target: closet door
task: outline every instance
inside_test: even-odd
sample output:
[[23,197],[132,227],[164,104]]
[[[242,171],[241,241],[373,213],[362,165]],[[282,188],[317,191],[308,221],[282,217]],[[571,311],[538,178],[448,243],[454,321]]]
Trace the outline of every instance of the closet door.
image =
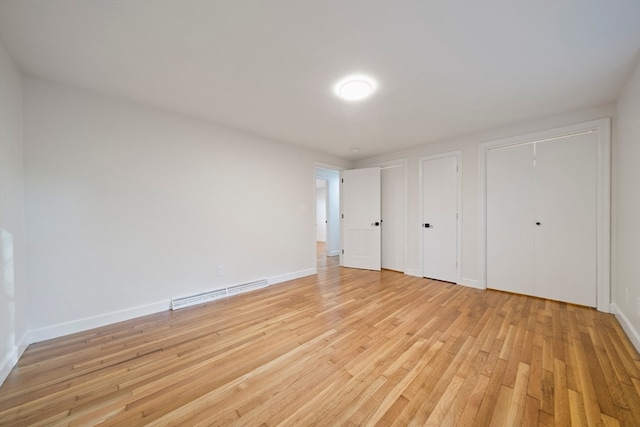
[[595,307],[597,291],[596,273],[597,257],[596,247],[597,221],[597,132],[535,143],[535,225],[535,248],[535,296]]
[[534,278],[534,215],[533,144],[490,149],[487,153],[486,207],[487,229],[487,287],[512,292],[531,295],[535,295]]

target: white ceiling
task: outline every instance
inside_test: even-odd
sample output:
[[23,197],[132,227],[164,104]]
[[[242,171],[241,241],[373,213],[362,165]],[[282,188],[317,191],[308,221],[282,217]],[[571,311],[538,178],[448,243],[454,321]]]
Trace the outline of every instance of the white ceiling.
[[[628,1],[301,1],[202,1],[0,0],[0,39],[24,72],[67,84],[206,119],[282,141],[305,146],[346,158],[355,159],[614,101],[640,52],[640,0]],[[349,73],[368,73],[378,81],[378,90],[369,100],[348,103],[337,98],[332,91],[334,83]],[[361,148],[357,155],[350,150],[353,146]]]

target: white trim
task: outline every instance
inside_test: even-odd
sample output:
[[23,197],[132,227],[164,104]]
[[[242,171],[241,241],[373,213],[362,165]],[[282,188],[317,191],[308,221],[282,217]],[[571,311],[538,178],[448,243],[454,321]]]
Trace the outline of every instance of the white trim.
[[462,181],[463,153],[461,149],[422,157],[418,158],[419,164],[419,220],[420,236],[418,248],[420,271],[420,277],[424,277],[423,241],[422,234],[422,223],[424,215],[423,208],[423,162],[446,157],[456,156],[457,164],[456,184],[457,188],[457,211],[458,215],[456,224],[457,228],[457,241],[456,260],[457,264],[456,271],[456,283],[461,283],[462,279],[462,219],[463,214]]
[[317,265],[312,268],[306,269],[284,274],[282,275],[274,276],[267,278],[268,284],[271,285],[280,283],[292,280],[317,274]]
[[[322,169],[335,171],[339,172],[345,169],[346,168],[319,162],[314,162],[314,176],[318,176],[317,171],[318,168]],[[322,174],[318,177],[321,179],[325,179],[332,178],[332,177],[328,175],[322,176]]]
[[460,278],[460,280],[456,284],[460,285],[477,289],[485,289],[484,287],[480,286],[480,284],[478,280],[474,279],[464,278]]
[[610,219],[611,185],[610,181],[611,171],[611,120],[607,118],[598,121],[598,154],[597,177],[597,282],[597,310],[609,313],[611,292],[610,283],[611,278],[610,269],[611,256],[610,251],[610,240],[611,224]]
[[135,318],[164,311],[170,309],[170,300],[166,300],[150,304],[134,307],[84,318],[61,323],[40,328],[29,331],[29,341],[34,343],[87,330]]
[[11,349],[5,357],[0,366],[0,386],[4,382],[11,372],[29,344],[28,338],[28,334],[25,334]]
[[[139,306],[93,316],[61,323],[28,331],[28,343],[34,343],[75,333],[124,321],[130,320],[134,318],[169,310],[171,301],[167,300],[145,305]],[[268,283],[271,285],[312,275],[317,274],[317,267],[306,269],[266,278]]]
[[639,353],[640,351],[640,332],[634,327],[632,322],[626,317],[621,309],[614,302],[610,306],[610,311],[616,318],[634,346]]
[[479,286],[486,289],[486,155],[488,150],[494,148],[533,142],[596,129],[598,133],[597,197],[597,310],[609,313],[610,305],[610,162],[611,128],[611,119],[607,117],[600,119],[557,128],[481,143],[478,148],[480,195],[479,211],[480,215],[480,279]]
[[422,278],[421,271],[420,269],[411,269],[407,268],[405,271],[405,275]]
[[400,158],[394,160],[371,164],[374,167],[379,167],[382,169],[402,166],[404,175],[404,201],[403,212],[404,210],[402,229],[404,243],[403,252],[403,272],[408,271],[408,237],[407,233],[408,215],[408,158]]

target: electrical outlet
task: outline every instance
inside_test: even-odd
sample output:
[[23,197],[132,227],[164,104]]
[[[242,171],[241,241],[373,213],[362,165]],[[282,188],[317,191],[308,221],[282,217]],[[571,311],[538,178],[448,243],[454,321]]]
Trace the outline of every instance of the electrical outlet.
[[224,274],[224,266],[222,265],[218,265],[217,268],[217,276],[223,276]]

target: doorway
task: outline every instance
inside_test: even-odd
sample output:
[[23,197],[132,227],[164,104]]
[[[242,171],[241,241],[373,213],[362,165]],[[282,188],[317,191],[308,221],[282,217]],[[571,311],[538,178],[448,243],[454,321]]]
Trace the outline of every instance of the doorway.
[[318,271],[324,270],[328,267],[339,263],[338,258],[340,251],[340,221],[339,217],[340,211],[340,187],[339,182],[340,170],[336,167],[317,164],[315,170],[315,212],[314,210],[316,228],[315,231],[316,258]]

